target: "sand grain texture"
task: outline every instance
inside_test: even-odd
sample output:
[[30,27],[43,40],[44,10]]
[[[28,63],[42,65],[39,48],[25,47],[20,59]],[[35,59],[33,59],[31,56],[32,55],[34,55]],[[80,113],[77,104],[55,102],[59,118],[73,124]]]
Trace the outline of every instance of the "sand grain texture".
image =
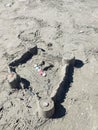
[[[0,0],[0,130],[98,130],[98,0],[15,0]],[[68,55],[72,54],[76,57],[76,62],[73,73],[70,77],[71,82],[68,80],[63,101],[60,101],[56,107],[56,113],[52,119],[45,119],[38,116],[36,104],[36,99],[34,95],[29,91],[27,89],[23,89],[12,91],[6,79],[8,72],[8,64],[15,60],[19,58],[30,48],[35,45],[37,45],[39,49],[38,54],[34,56],[24,64],[19,64],[16,68],[17,73],[22,77],[26,87],[31,87],[35,92],[39,93],[39,96],[44,97],[51,94],[52,91],[55,86],[58,85],[59,80],[64,73],[60,71],[63,66],[62,59]],[[45,61],[45,65],[43,67],[48,75],[45,77],[40,76],[36,71],[34,67],[35,64],[39,64],[43,61]]]

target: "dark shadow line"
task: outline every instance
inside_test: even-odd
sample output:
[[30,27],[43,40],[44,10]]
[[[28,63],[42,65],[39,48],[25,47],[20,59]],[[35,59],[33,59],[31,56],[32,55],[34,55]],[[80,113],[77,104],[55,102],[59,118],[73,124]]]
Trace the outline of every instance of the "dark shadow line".
[[34,47],[30,49],[25,53],[18,59],[14,61],[9,64],[10,71],[14,71],[15,73],[15,68],[19,66],[20,65],[24,64],[29,60],[35,55],[37,55],[38,51],[37,46]]
[[71,84],[73,81],[74,67],[75,66],[70,65],[66,68],[65,73],[65,75],[62,82],[61,82],[57,92],[54,98],[53,98],[55,105],[55,113],[52,118],[55,119],[56,118],[60,118],[64,116],[65,116],[66,112],[66,109],[60,104],[63,103],[66,98],[66,94],[68,93],[70,86],[71,88]]
[[60,84],[56,94],[54,98],[55,103],[60,103],[64,102],[64,101],[66,97],[67,92],[68,94],[69,89],[71,86],[71,84],[73,81],[74,67],[71,65],[67,66],[67,67],[65,71],[65,75],[62,82]]
[[69,88],[70,88],[72,83],[73,83],[74,68],[75,67],[80,68],[84,65],[83,61],[82,61],[78,59],[76,59],[73,66],[72,64],[71,66],[71,64],[67,67],[65,71],[65,75],[62,82],[60,84],[56,94],[54,98],[53,98],[55,105],[55,113],[52,118],[54,119],[55,118],[60,118],[64,116],[65,116],[66,112],[66,109],[60,104],[63,103],[66,98],[67,92],[68,94]]

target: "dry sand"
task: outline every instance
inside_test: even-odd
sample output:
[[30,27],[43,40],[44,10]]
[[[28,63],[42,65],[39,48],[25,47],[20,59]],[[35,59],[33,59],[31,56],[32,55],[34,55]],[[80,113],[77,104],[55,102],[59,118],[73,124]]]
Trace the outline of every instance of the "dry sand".
[[[98,0],[15,0],[0,0],[0,130],[98,130]],[[45,119],[38,116],[36,100],[35,96],[28,90],[24,89],[13,91],[10,87],[6,79],[8,72],[8,64],[22,56],[26,51],[27,53],[28,48],[32,48],[35,43],[39,48],[42,48],[38,50],[38,55],[34,56],[24,64],[20,64],[16,69],[17,73],[25,80],[26,85],[31,87],[34,92],[39,93],[39,96],[44,97],[51,94],[54,87],[59,84],[59,80],[64,73],[60,70],[63,67],[62,60],[67,55],[73,54],[76,58],[76,62],[73,73],[70,78],[71,82],[67,86],[64,99],[56,106],[56,112],[53,118],[49,119]],[[40,64],[43,60],[45,63],[44,68],[53,65],[46,70],[47,76],[43,77],[39,75],[34,68],[34,64]]]

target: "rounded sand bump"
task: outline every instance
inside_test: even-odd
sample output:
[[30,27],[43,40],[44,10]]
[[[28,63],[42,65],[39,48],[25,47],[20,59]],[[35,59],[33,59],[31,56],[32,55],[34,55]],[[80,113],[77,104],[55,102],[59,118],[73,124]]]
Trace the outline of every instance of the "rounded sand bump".
[[15,72],[11,72],[10,74],[9,72],[7,79],[12,89],[13,87],[14,89],[17,88],[17,89],[21,88],[20,83],[20,79],[19,74],[18,76]]
[[42,98],[44,99],[40,99],[39,104],[39,115],[42,117],[49,118],[53,116],[55,108],[54,110],[54,103],[52,99],[50,98]]

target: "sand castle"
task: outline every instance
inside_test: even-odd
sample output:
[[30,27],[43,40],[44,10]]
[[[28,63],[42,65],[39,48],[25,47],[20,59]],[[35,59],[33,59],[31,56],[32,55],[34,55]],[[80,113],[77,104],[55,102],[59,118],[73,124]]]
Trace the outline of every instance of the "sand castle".
[[[62,65],[60,69],[62,75],[61,75],[59,80],[57,86],[54,87],[51,94],[49,95],[51,96],[47,96],[43,98],[37,98],[37,102],[38,112],[41,117],[49,118],[52,117],[55,112],[55,106],[57,93],[58,93],[62,92],[60,90],[61,88],[59,87],[63,87],[60,84],[64,78],[65,77],[67,77],[68,73],[69,66],[73,67],[74,66],[75,58],[73,55],[66,55],[66,57],[65,55],[63,59],[62,57],[62,63],[63,67]],[[18,65],[25,63],[26,63],[27,60],[34,55],[37,55],[38,50],[37,46],[35,46],[33,47],[28,49],[28,51],[21,56],[21,58],[16,60],[9,64],[9,69],[10,71],[8,75],[7,79],[11,87],[12,88],[16,89],[20,89],[22,88],[21,83],[22,85],[21,76],[18,75],[15,69],[16,65],[18,68]]]

